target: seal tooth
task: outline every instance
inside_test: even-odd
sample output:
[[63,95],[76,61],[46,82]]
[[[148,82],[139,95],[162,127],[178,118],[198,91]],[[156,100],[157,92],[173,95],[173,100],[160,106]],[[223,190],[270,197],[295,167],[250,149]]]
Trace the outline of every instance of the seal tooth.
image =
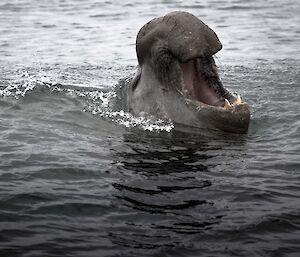
[[224,107],[225,109],[229,109],[231,106],[230,102],[225,98],[225,102]]
[[238,105],[242,103],[241,98],[239,94],[238,93],[236,99],[234,103]]

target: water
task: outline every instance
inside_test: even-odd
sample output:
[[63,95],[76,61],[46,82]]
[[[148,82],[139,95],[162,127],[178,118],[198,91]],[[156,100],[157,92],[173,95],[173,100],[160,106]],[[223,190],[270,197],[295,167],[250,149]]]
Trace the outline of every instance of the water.
[[[299,140],[300,122],[299,65],[300,5],[298,1],[287,0],[249,1],[116,1],[2,0],[0,4],[0,233],[0,256],[228,256],[300,256],[300,175]],[[127,111],[122,86],[126,81],[117,82],[135,72],[135,37],[141,26],[151,19],[174,10],[189,11],[198,16],[217,32],[224,48],[217,56],[217,61],[224,84],[233,91],[238,91],[251,106],[252,114],[250,129],[248,135],[234,135],[203,131],[192,131],[187,128],[173,129],[171,122],[154,119],[133,118]]]

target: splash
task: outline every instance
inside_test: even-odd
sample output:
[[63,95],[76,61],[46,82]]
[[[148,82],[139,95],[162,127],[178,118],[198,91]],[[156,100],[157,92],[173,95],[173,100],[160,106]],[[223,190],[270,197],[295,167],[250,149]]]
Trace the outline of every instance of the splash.
[[108,91],[104,89],[94,88],[89,88],[86,86],[78,86],[70,85],[66,86],[56,82],[41,72],[35,73],[31,73],[28,71],[21,71],[7,86],[0,88],[0,96],[5,97],[12,97],[16,99],[27,96],[29,93],[42,88],[46,88],[52,91],[60,92],[70,96],[84,98],[84,103],[83,112],[90,112],[95,115],[97,115],[128,128],[136,127],[149,131],[164,131],[169,132],[175,127],[170,121],[166,120],[158,119],[152,116],[144,116],[136,117],[125,111],[127,108],[125,103],[126,101],[125,85],[117,85]]
[[45,86],[50,87],[50,79],[47,77],[41,74],[35,75],[36,74],[31,74],[27,71],[22,71],[17,78],[11,81],[8,86],[7,86],[2,89],[0,87],[0,96],[5,97],[14,97],[15,99],[19,99],[20,97],[24,97],[28,92],[32,91],[38,86]]
[[169,121],[158,119],[152,116],[144,116],[136,117],[129,113],[121,109],[121,110],[114,111],[111,105],[114,99],[118,97],[115,91],[104,92],[94,91],[95,92],[90,92],[89,96],[92,100],[92,103],[88,105],[85,111],[89,111],[95,115],[100,115],[101,117],[108,118],[113,121],[128,128],[137,127],[144,129],[142,130],[155,131],[163,131],[170,132],[175,126]]

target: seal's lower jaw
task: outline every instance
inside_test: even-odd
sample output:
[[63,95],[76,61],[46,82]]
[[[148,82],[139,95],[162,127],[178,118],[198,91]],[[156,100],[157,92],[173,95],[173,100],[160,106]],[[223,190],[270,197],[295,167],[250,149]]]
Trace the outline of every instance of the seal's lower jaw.
[[217,129],[226,132],[243,134],[247,133],[249,127],[250,119],[250,109],[249,105],[245,102],[238,104],[233,104],[229,107],[218,107],[205,104],[201,102],[192,100],[185,97],[185,101],[188,107],[193,110],[196,110],[198,115],[199,119],[208,121],[207,122],[208,125],[209,123],[212,129],[216,128]]
[[240,96],[232,94],[224,88],[218,76],[212,57],[205,59],[201,58],[193,59],[186,63],[181,64],[183,85],[181,91],[186,103],[189,107],[197,110],[198,115],[200,120],[205,120],[214,127],[226,132],[241,133],[247,133],[250,119],[250,109],[248,104],[242,101]]

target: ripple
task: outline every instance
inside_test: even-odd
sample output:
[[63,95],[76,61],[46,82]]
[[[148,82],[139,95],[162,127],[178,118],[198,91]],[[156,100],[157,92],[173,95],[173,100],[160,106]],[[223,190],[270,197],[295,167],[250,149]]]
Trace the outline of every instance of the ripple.
[[102,215],[110,212],[109,203],[108,203],[104,201],[100,202],[100,200],[97,204],[87,203],[77,202],[79,203],[73,202],[71,202],[59,204],[50,204],[34,208],[28,213],[32,214],[36,214],[40,215],[43,214],[61,216],[70,216],[70,217],[74,216],[78,217],[82,216],[86,217],[90,216],[92,217],[99,213]]

